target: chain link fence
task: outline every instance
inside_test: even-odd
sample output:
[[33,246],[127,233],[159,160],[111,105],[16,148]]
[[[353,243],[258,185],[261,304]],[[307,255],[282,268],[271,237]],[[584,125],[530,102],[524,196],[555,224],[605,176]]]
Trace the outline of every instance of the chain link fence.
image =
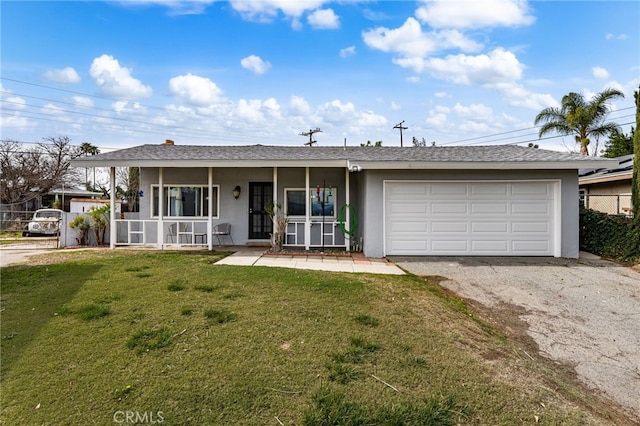
[[631,207],[631,194],[581,194],[580,199],[583,206],[594,210],[613,215],[625,215],[629,216],[632,214]]

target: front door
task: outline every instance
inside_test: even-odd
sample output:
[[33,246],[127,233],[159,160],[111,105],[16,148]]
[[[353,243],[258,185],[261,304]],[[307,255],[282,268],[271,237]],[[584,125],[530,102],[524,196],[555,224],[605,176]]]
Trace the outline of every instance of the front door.
[[249,182],[249,239],[269,239],[272,232],[272,220],[266,210],[273,202],[273,182]]

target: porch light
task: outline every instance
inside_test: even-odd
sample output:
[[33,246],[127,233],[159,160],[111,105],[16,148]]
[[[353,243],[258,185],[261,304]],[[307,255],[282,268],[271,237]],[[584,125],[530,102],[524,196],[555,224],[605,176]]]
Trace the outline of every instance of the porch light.
[[238,184],[233,190],[233,195],[235,199],[238,199],[241,193],[241,188]]

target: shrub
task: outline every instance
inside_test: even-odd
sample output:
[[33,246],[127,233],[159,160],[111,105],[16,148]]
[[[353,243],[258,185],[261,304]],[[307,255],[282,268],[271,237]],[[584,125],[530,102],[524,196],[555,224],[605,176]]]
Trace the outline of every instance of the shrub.
[[594,254],[615,260],[625,262],[630,262],[640,259],[640,228],[634,227],[631,218],[624,216],[616,216],[585,208],[580,208],[580,249]]

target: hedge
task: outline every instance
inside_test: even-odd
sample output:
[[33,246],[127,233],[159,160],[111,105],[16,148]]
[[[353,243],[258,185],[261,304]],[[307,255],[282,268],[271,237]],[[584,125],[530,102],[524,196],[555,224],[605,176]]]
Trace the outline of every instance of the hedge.
[[580,207],[580,249],[600,256],[619,261],[626,262],[632,262],[640,259],[640,227],[634,227],[631,218],[625,216],[615,215],[611,215],[590,209]]

